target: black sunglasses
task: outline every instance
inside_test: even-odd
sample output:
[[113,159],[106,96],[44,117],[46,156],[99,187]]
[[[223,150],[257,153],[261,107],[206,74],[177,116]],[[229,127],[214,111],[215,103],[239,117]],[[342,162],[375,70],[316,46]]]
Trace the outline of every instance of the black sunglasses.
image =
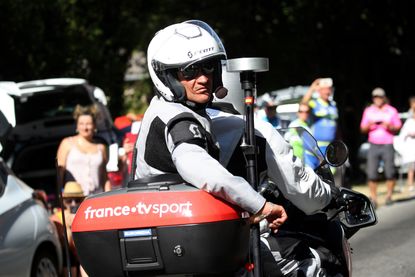
[[195,79],[198,75],[200,71],[202,74],[207,75],[211,74],[215,71],[215,67],[216,63],[212,62],[204,62],[206,63],[201,63],[193,64],[183,68],[178,69],[183,75],[184,79],[189,80]]
[[83,200],[83,198],[73,198],[71,199],[64,199],[64,203],[69,205],[73,203],[74,201],[75,203],[76,204],[80,204]]

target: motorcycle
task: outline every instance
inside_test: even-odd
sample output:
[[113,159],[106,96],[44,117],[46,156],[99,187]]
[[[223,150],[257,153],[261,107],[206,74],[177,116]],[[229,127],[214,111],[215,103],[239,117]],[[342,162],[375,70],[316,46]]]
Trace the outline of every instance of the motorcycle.
[[[322,153],[315,139],[308,131],[301,127],[280,129],[278,130],[294,148],[303,147],[301,153],[313,156],[318,162],[317,164],[309,164],[320,177],[332,186],[332,192],[337,195],[331,203],[321,211],[312,215],[306,215],[289,201],[285,199],[278,189],[277,185],[273,183],[263,174],[259,188],[260,193],[270,201],[283,205],[287,211],[288,219],[280,228],[276,236],[280,245],[284,245],[285,239],[292,244],[296,241],[300,243],[296,247],[306,246],[314,249],[320,256],[324,276],[352,276],[352,251],[348,240],[358,231],[362,228],[375,225],[377,221],[375,210],[367,196],[347,188],[335,184],[335,179],[332,173],[332,168],[343,166],[348,158],[348,147],[341,141],[334,141],[327,147],[326,152]],[[282,272],[287,273],[283,267]],[[293,248],[293,244],[288,247]]]
[[[179,175],[167,174],[154,177],[133,180],[124,188],[91,196],[84,200],[78,210],[72,225],[73,235],[81,263],[86,272],[92,276],[233,276],[251,263],[249,215],[237,207],[196,188],[182,180]],[[335,203],[317,215],[309,216],[303,214],[283,199],[276,186],[265,177],[258,190],[267,198],[283,204],[292,219],[285,223],[278,232],[292,234],[315,245],[321,245],[327,248],[340,260],[342,276],[351,276],[351,249],[347,240],[361,228],[376,224],[377,220],[375,212],[369,199],[364,195],[342,187]],[[338,140],[329,145],[325,154],[321,153],[314,138],[304,129],[298,128],[294,130],[301,139],[305,150],[315,155],[321,163],[315,170],[321,177],[334,185],[334,180],[329,166],[340,166],[346,161],[348,154],[346,145]],[[324,230],[324,234],[319,226],[337,226]]]

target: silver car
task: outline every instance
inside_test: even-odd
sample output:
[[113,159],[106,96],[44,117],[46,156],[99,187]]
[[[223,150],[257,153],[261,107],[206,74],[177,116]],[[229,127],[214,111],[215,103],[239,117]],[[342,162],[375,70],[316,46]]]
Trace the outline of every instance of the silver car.
[[[14,174],[1,157],[0,160],[0,276],[17,276],[21,277],[26,276],[58,276],[62,271],[62,251],[55,225],[50,221],[48,213],[43,203],[35,197],[34,190],[14,175]],[[6,134],[9,124],[2,112],[0,106],[0,141]],[[0,152],[2,147],[0,142]]]

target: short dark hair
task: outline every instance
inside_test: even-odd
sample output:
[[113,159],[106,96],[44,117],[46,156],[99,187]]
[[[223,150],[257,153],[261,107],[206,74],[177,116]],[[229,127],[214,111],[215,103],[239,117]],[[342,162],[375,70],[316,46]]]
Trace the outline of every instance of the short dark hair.
[[311,107],[306,103],[302,102],[300,102],[298,108],[298,113],[301,109],[301,106],[307,107],[308,111],[311,111]]

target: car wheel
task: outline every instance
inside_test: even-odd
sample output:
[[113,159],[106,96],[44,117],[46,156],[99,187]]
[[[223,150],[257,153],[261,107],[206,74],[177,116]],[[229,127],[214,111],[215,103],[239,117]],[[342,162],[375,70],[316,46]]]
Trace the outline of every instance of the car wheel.
[[44,250],[43,250],[39,252],[38,252],[35,257],[33,261],[31,272],[31,277],[58,277],[57,261],[55,257],[51,254]]

